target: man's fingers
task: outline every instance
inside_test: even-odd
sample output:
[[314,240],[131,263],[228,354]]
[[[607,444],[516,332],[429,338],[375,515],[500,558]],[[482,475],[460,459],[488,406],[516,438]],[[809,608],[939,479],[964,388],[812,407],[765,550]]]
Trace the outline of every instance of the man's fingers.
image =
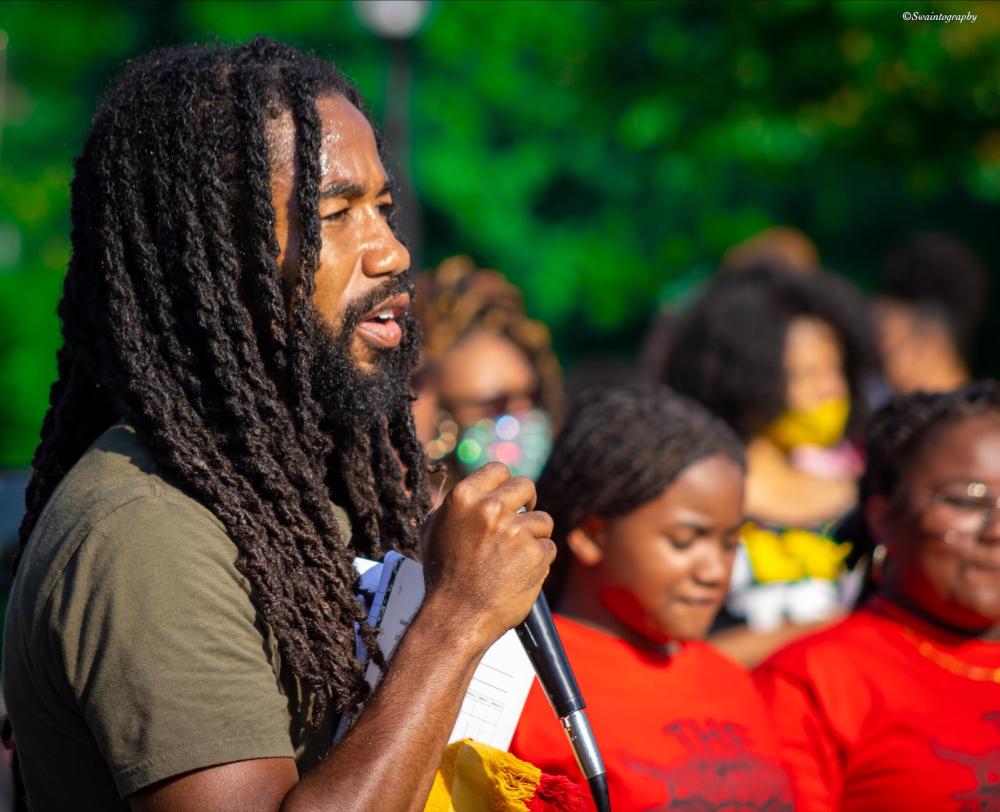
[[518,515],[518,519],[529,531],[536,539],[547,539],[551,538],[554,525],[553,520],[549,514],[543,511],[533,511]]
[[497,462],[490,462],[465,477],[459,484],[474,488],[478,492],[487,493],[495,490],[511,478],[508,468],[504,464]]
[[513,512],[523,507],[528,511],[533,511],[536,503],[536,493],[534,483],[525,477],[519,476],[508,479],[495,489],[494,495],[501,500],[503,504]]

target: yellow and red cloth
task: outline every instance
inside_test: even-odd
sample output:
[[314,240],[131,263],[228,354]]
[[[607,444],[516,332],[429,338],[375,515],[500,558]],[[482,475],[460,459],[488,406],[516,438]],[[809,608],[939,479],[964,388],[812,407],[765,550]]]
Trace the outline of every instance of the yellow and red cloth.
[[425,812],[582,812],[586,809],[584,792],[580,785],[563,776],[544,774],[538,768],[507,753],[469,739],[450,744],[444,754],[425,807]]

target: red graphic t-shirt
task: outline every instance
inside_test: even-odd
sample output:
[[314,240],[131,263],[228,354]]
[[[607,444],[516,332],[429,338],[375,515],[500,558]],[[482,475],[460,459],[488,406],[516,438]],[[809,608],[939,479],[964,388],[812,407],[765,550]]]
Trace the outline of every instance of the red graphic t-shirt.
[[959,640],[921,622],[879,598],[834,627],[791,644],[761,665],[753,675],[775,718],[785,764],[793,781],[797,812],[897,812],[1000,812],[1000,681],[1000,644]]
[[[636,810],[691,810],[695,812],[791,812],[791,791],[763,705],[746,671],[701,642],[684,644],[674,656],[649,652],[557,615],[556,624],[588,707],[587,712],[607,770],[613,812]],[[511,746],[511,752],[547,772],[563,774],[583,782],[561,726],[537,682],[530,693]]]

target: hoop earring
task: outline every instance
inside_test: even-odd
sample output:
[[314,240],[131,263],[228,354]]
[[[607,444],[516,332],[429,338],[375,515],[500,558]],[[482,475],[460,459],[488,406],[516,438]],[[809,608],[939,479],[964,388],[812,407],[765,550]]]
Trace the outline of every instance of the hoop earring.
[[885,545],[879,544],[874,549],[871,556],[870,570],[871,580],[876,584],[881,584],[884,576],[884,569],[887,556],[887,549]]

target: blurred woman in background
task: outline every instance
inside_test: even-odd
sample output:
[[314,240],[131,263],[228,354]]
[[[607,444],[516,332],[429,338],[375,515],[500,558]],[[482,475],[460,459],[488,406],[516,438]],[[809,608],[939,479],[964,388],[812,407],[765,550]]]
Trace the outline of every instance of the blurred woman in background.
[[[538,506],[553,515],[558,553],[544,589],[556,613],[555,621],[579,682],[606,766],[612,807],[617,812],[654,808],[791,810],[789,784],[777,760],[776,744],[763,706],[746,671],[700,642],[725,598],[743,516],[744,454],[739,438],[703,408],[655,383],[590,390],[576,399],[538,484]],[[532,689],[512,744],[512,752],[548,772],[565,774],[582,781],[563,732],[537,684]]]
[[986,317],[989,300],[989,273],[981,261],[967,245],[947,233],[924,232],[912,236],[896,247],[887,257],[882,278],[882,290],[876,307],[880,344],[887,380],[894,390],[901,393],[913,391],[944,391],[961,385],[970,379],[970,367],[977,334]]
[[514,474],[536,478],[548,457],[553,429],[563,410],[562,372],[551,345],[550,333],[543,324],[527,317],[520,292],[497,271],[478,269],[468,257],[454,257],[443,262],[436,270],[418,279],[415,312],[424,332],[423,361],[414,381],[419,398],[413,406],[417,431],[432,461],[444,463],[436,487],[439,499],[456,480],[490,461],[505,462]]
[[959,812],[1000,809],[1000,385],[979,382],[945,394],[916,393],[896,400],[873,418],[866,445],[868,466],[861,484],[861,509],[876,546],[873,572],[878,594],[841,624],[782,649],[756,671],[756,679],[773,712],[800,812],[854,811]]
[[774,263],[715,277],[680,326],[665,368],[664,381],[677,391],[693,397],[732,426],[747,445],[747,513],[752,522],[743,532],[746,554],[739,563],[728,611],[751,629],[738,628],[716,638],[720,646],[743,663],[752,664],[812,624],[832,617],[839,609],[837,583],[848,548],[829,539],[822,529],[854,506],[861,459],[850,442],[850,433],[865,419],[865,387],[877,367],[874,338],[864,298],[848,282],[825,272],[795,273]]

